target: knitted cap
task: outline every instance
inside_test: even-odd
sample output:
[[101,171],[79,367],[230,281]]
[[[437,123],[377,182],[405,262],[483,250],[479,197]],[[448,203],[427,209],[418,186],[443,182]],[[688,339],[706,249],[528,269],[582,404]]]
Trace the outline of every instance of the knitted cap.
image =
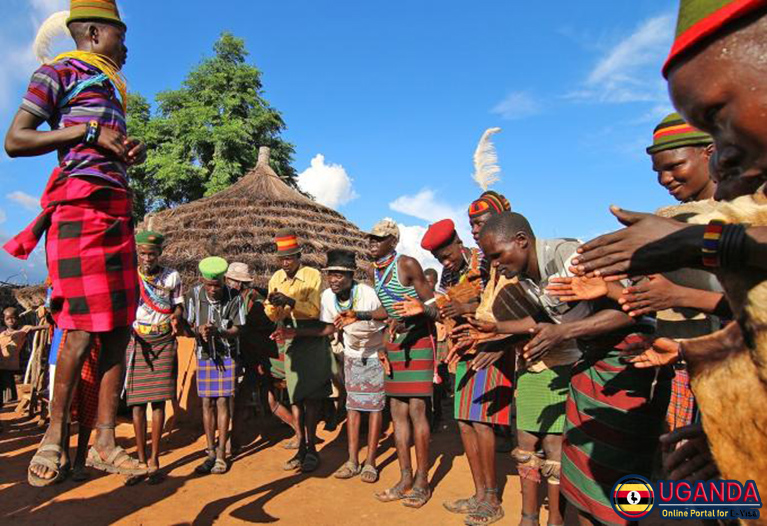
[[97,20],[115,23],[125,28],[125,24],[121,19],[117,5],[115,0],[71,0],[70,5],[70,13],[66,23],[69,24],[76,21]]
[[446,245],[452,241],[456,234],[455,225],[451,219],[444,219],[429,226],[427,231],[421,241],[421,247],[426,250],[432,252]]
[[480,198],[471,203],[468,212],[470,218],[482,215],[486,213],[499,214],[505,211],[510,211],[511,207],[509,201],[502,195],[494,191],[485,191],[480,197]]
[[654,129],[653,138],[653,144],[647,148],[647,153],[651,155],[659,152],[689,146],[701,146],[713,143],[713,139],[710,135],[695,128],[688,124],[678,113],[674,112],[665,117]]
[[204,278],[210,280],[214,280],[222,278],[226,272],[228,267],[227,261],[220,257],[214,256],[212,257],[208,257],[200,261],[199,266],[199,270]]
[[136,245],[143,245],[154,246],[160,248],[162,248],[165,239],[163,235],[159,233],[151,231],[143,231],[135,234]]
[[278,231],[275,236],[275,242],[277,246],[277,255],[284,256],[295,255],[301,252],[301,248],[298,242],[298,238],[295,232],[291,229],[287,228],[283,228]]
[[670,68],[677,58],[697,44],[720,31],[729,24],[761,7],[767,6],[767,0],[680,0],[680,7],[677,21],[676,36],[669,55],[662,69],[663,74],[666,78]]

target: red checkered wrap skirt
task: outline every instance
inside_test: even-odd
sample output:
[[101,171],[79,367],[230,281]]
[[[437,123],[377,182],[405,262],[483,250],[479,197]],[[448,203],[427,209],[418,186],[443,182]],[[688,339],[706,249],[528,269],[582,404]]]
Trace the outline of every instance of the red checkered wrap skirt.
[[[78,422],[82,427],[95,428],[97,419],[99,396],[100,381],[99,366],[100,342],[99,338],[95,337],[86,359],[81,370],[79,382],[73,396],[71,407],[71,417],[73,422]],[[62,349],[66,336],[66,330],[62,339]]]
[[46,231],[46,257],[53,290],[51,301],[51,312],[56,323],[61,329],[80,330],[90,332],[107,332],[116,328],[130,326],[134,319],[138,304],[138,282],[131,199],[128,190],[114,186],[95,183],[88,179],[62,175],[58,168],[52,175],[41,200],[43,211],[33,223],[4,246],[10,254],[25,260]]
[[670,431],[692,424],[695,418],[696,407],[695,400],[690,384],[689,374],[686,368],[676,368],[674,377],[671,383],[671,396],[666,419],[668,427]]

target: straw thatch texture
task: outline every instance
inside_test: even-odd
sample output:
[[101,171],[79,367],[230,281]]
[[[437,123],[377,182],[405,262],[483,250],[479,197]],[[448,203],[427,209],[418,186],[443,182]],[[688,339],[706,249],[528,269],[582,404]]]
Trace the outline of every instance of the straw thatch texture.
[[[302,261],[318,269],[324,267],[327,250],[344,248],[356,251],[360,267],[367,267],[370,260],[367,243],[363,233],[354,225],[337,212],[319,204],[291,188],[279,178],[269,165],[269,148],[261,147],[257,166],[237,183],[215,195],[148,216],[139,229],[150,229],[163,233],[166,237],[163,259],[165,264],[180,271],[186,285],[198,280],[197,265],[202,258],[211,255],[221,256],[230,261],[242,261],[250,266],[255,276],[255,285],[265,286],[271,276],[279,268],[275,255],[274,234],[279,228],[290,227],[296,231],[303,247]],[[359,278],[364,280],[364,273],[360,271]]]
[[22,287],[10,284],[2,284],[0,287],[0,309],[11,306],[21,307],[22,310],[32,310],[44,304],[46,293],[46,289],[44,285],[39,285]]

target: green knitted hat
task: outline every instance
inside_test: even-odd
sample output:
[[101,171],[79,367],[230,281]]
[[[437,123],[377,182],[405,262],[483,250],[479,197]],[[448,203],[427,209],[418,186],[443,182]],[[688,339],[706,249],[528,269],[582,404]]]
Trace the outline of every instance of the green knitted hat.
[[144,231],[137,233],[135,237],[137,245],[147,245],[162,248],[165,239],[163,235],[159,233],[151,231]]
[[707,38],[717,33],[732,22],[760,8],[767,6],[767,0],[680,0],[679,12],[677,21],[676,36],[669,55],[662,69],[663,75],[667,77],[669,68],[677,58]]
[[76,21],[93,20],[97,20],[115,23],[125,28],[125,24],[121,19],[117,5],[115,0],[71,0],[70,5],[69,17],[66,21],[67,25]]
[[202,275],[206,279],[211,280],[222,279],[228,268],[228,264],[226,260],[220,257],[212,256],[214,257],[208,257],[199,262],[199,269]]
[[689,146],[705,146],[713,143],[713,139],[710,135],[695,128],[688,124],[678,113],[675,112],[668,115],[655,127],[653,135],[653,144],[647,148],[647,153],[651,155],[663,151]]

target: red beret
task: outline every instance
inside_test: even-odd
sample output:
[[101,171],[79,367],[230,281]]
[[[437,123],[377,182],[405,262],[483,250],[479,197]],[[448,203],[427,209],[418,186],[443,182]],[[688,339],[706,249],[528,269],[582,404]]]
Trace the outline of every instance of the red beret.
[[454,222],[450,219],[444,219],[431,225],[428,229],[421,242],[421,247],[426,250],[433,251],[449,243],[455,235],[455,227]]

